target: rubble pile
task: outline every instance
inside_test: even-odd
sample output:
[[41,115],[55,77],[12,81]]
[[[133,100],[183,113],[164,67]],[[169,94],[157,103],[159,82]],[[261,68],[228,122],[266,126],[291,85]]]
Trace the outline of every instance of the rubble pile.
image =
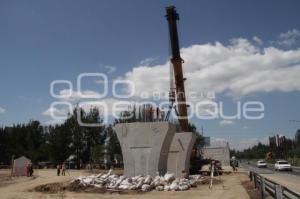
[[200,183],[204,178],[199,175],[191,175],[187,178],[175,178],[175,174],[167,173],[163,176],[157,176],[153,178],[149,175],[143,176],[141,175],[129,178],[125,176],[120,176],[113,174],[111,169],[108,173],[101,173],[97,175],[83,176],[78,177],[75,181],[78,181],[80,185],[85,186],[94,186],[95,188],[99,188],[111,190],[134,190],[146,192],[154,189],[158,191],[184,191],[189,189],[192,187],[196,187],[198,183]]

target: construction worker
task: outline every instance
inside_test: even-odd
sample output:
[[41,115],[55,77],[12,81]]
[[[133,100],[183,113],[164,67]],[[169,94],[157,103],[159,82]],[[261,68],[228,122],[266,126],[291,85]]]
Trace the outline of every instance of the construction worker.
[[237,167],[236,169],[237,163],[237,159],[236,161],[235,156],[233,156],[230,161],[230,166],[232,167],[233,171],[237,171]]
[[29,169],[29,176],[32,176],[34,171],[33,168],[33,166],[30,162]]
[[61,168],[62,172],[62,176],[65,176],[66,166],[65,161],[62,165],[62,170]]
[[61,175],[60,174],[61,166],[59,163],[57,166],[57,176]]

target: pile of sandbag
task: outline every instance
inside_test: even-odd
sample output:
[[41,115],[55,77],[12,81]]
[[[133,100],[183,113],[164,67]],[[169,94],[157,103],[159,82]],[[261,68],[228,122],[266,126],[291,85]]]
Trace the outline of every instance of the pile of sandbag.
[[97,188],[115,189],[124,190],[138,190],[146,192],[154,189],[158,191],[184,191],[189,189],[192,187],[196,187],[198,182],[200,182],[202,178],[200,175],[191,175],[188,179],[184,178],[179,179],[175,177],[175,174],[167,173],[163,176],[157,176],[153,178],[149,175],[145,176],[141,175],[129,178],[125,176],[120,176],[112,174],[112,169],[107,173],[101,173],[97,175],[85,176],[81,176],[76,179],[81,185],[86,186],[93,186]]

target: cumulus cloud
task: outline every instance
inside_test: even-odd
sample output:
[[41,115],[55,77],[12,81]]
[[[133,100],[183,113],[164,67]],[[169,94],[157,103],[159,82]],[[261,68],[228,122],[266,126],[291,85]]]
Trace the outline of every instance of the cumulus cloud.
[[73,110],[71,109],[72,107],[61,105],[56,105],[58,106],[53,105],[41,113],[43,116],[50,117],[50,120],[46,121],[45,124],[48,125],[52,125],[61,124],[70,116],[69,112],[70,114]]
[[221,122],[220,120],[220,125],[223,126],[235,124],[234,123],[232,120],[222,120]]
[[[91,99],[83,98],[77,91],[63,90],[59,91],[59,100],[52,104],[51,106],[41,113],[44,116],[50,117],[52,119],[48,121],[47,120],[46,124],[57,124],[61,123],[70,116],[73,111],[76,107],[80,107],[86,112],[94,108],[98,109],[102,118],[103,118],[105,123],[112,117],[118,118],[120,116],[120,112],[127,110],[132,110],[134,102],[127,100],[121,100],[114,98],[95,98]],[[92,91],[86,90],[81,93],[88,96],[99,97],[96,93]]]
[[282,33],[280,34],[277,41],[271,41],[271,44],[279,45],[281,46],[285,46],[289,47],[295,45],[300,39],[300,31],[296,29],[293,29],[288,31],[284,33]]
[[[300,90],[300,81],[299,77],[300,71],[300,49],[290,50],[283,50],[272,46],[263,48],[259,48],[248,40],[242,38],[232,39],[229,45],[224,45],[218,42],[199,45],[194,45],[181,49],[182,57],[185,61],[183,65],[184,76],[187,78],[186,85],[186,92],[192,92],[203,93],[207,92],[224,93],[237,97],[260,92],[280,91],[284,92]],[[135,95],[139,96],[144,92],[152,93],[155,92],[167,92],[169,89],[169,60],[165,63],[160,65],[148,66],[139,66],[135,67],[124,75],[123,79],[129,80],[135,83]]]
[[42,115],[47,116],[65,116],[69,113],[71,112],[65,107],[63,108],[51,107],[42,112]]
[[0,114],[2,114],[6,112],[6,109],[5,109],[1,107],[0,108]]
[[259,45],[262,45],[263,43],[263,42],[259,37],[255,36],[252,38],[254,42],[255,42]]
[[150,57],[145,59],[141,61],[140,61],[139,65],[148,66],[149,65],[158,59],[158,57]]
[[57,124],[61,123],[70,116],[70,113],[72,113],[75,107],[79,105],[83,101],[87,101],[95,99],[97,103],[97,100],[102,97],[101,96],[100,94],[94,91],[88,90],[83,90],[81,93],[78,91],[67,89],[62,89],[64,90],[60,90],[58,95],[57,96],[57,101],[44,111],[41,113],[43,116],[47,116],[51,118],[51,120],[47,121],[46,124]]
[[48,125],[52,125],[52,126],[61,124],[65,121],[64,120],[56,119],[51,120],[53,119],[46,121],[45,124]]
[[85,98],[101,98],[101,95],[98,93],[94,91],[90,90],[85,90],[81,91],[81,92],[68,89],[64,89],[60,91],[59,92],[58,96],[57,98],[61,99],[59,100],[75,102]]

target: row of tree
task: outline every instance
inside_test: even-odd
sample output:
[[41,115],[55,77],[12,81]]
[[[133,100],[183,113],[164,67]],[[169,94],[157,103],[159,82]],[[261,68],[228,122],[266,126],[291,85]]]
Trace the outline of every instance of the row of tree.
[[266,155],[270,150],[270,147],[267,145],[261,144],[263,143],[258,143],[258,144],[250,148],[243,150],[244,151],[231,150],[231,157],[234,156],[239,159],[264,159]]
[[[50,161],[54,164],[61,163],[71,156],[75,157],[77,168],[80,168],[80,165],[99,161],[99,156],[102,156],[105,152],[112,160],[115,154],[121,155],[121,150],[115,133],[111,125],[105,126],[97,108],[92,109],[87,112],[81,109],[76,108],[62,124],[46,126],[42,126],[39,121],[31,121],[26,124],[20,124],[9,127],[0,128],[0,149],[1,153],[0,160],[0,164],[10,164],[11,158],[24,155],[29,158],[35,163],[46,161]],[[88,127],[79,125],[77,118],[80,117],[82,122],[87,123],[94,123],[103,124],[96,127]]]
[[295,134],[295,138],[293,139],[286,139],[284,144],[281,146],[274,147],[274,146],[267,145],[260,143],[250,148],[240,151],[232,150],[231,152],[231,156],[235,156],[240,159],[266,159],[264,158],[281,159],[300,158],[300,130],[299,128]]
[[[107,125],[105,126],[97,108],[93,108],[86,112],[80,108],[75,108],[68,118],[61,124],[45,126],[42,126],[39,121],[31,121],[26,124],[18,124],[11,127],[6,127],[0,128],[0,149],[1,153],[0,160],[0,165],[9,165],[13,157],[25,156],[31,159],[33,163],[49,162],[53,164],[61,163],[67,160],[68,158],[73,157],[77,168],[81,168],[81,165],[104,162],[103,161],[104,156],[114,162],[115,155],[122,158],[121,148],[112,125]],[[116,119],[114,123],[140,122],[134,108],[133,112],[129,111],[122,112],[119,119]],[[193,151],[196,152],[203,141],[203,137],[196,132],[196,126],[190,123],[189,127],[191,132],[194,132],[197,136],[196,142]],[[90,127],[81,125],[77,122],[79,117],[84,124],[98,124],[100,125]],[[177,130],[181,130],[179,124],[176,124]],[[142,111],[146,112],[145,107],[140,107]]]

